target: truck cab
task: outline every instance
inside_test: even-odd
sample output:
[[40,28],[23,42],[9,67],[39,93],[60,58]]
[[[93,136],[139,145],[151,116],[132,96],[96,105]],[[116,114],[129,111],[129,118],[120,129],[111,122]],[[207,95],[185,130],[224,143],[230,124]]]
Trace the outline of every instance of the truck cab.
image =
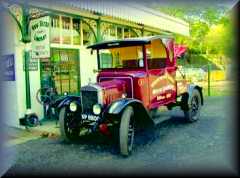
[[[61,132],[64,139],[70,141],[74,138],[78,138],[80,130],[85,127],[89,129],[93,132],[99,131],[107,136],[112,133],[110,128],[116,132],[121,154],[127,156],[132,152],[132,148],[134,141],[134,134],[138,128],[148,128],[154,125],[151,111],[155,110],[162,106],[166,106],[170,109],[175,106],[180,106],[184,113],[187,120],[191,122],[198,120],[200,112],[200,109],[203,104],[202,87],[187,82],[184,77],[180,80],[176,80],[176,72],[178,69],[176,59],[181,54],[175,54],[174,38],[166,36],[150,36],[152,37],[133,38],[108,41],[97,43],[87,47],[92,50],[96,50],[97,54],[98,68],[97,82],[81,87],[80,96],[67,96],[64,101],[59,104],[61,109],[59,117]],[[66,116],[66,115],[70,115],[71,123]]]
[[[125,93],[126,97],[138,99],[142,101],[144,106],[148,109],[153,109],[159,107],[159,105],[166,105],[176,101],[177,94],[177,82],[175,79],[177,67],[176,64],[176,59],[174,56],[174,42],[172,38],[167,38],[157,36],[153,37],[139,38],[119,41],[117,42],[104,42],[100,44],[96,44],[88,47],[93,49],[97,49],[98,63],[99,75],[98,73],[97,82],[100,83],[108,81],[113,84],[114,82],[123,81],[125,82]],[[116,95],[119,95],[119,91],[116,90]],[[115,93],[111,91],[112,95]],[[182,90],[179,92],[183,92],[183,88]]]

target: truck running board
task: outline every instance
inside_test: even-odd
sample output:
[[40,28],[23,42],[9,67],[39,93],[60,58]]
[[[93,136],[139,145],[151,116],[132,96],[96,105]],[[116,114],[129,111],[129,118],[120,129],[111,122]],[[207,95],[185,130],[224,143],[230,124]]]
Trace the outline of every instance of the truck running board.
[[171,111],[166,111],[164,112],[158,112],[154,115],[152,115],[152,119],[155,125],[155,126],[162,122],[163,121],[171,118]]

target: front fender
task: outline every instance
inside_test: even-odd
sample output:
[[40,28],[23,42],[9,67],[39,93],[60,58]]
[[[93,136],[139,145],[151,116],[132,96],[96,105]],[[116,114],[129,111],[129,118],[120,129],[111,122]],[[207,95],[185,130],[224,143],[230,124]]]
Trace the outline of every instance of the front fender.
[[133,107],[135,116],[136,122],[139,127],[143,127],[154,126],[154,123],[148,112],[140,100],[128,98],[125,98],[114,101],[108,108],[107,108],[104,114],[107,115],[111,115],[120,116],[115,118],[120,118],[121,115],[123,111],[127,106],[131,106]]
[[65,106],[67,106],[73,101],[75,101],[80,107],[81,105],[81,100],[80,96],[67,96],[62,98],[58,101],[57,108],[60,109]]

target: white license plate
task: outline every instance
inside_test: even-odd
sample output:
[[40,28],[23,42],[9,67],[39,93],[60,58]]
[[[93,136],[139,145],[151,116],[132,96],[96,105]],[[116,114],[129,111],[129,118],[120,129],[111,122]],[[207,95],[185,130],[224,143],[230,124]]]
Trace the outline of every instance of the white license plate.
[[83,120],[96,121],[99,119],[99,116],[92,115],[82,114],[82,118]]

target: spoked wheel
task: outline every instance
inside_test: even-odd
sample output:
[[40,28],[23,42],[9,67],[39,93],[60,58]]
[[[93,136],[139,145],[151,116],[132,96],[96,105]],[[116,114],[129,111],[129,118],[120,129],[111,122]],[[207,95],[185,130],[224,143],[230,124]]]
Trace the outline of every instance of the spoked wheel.
[[186,111],[184,111],[185,117],[187,121],[192,122],[196,121],[198,120],[200,116],[201,104],[201,97],[199,91],[195,89],[192,94],[191,98],[190,99],[190,105],[188,110]]
[[119,131],[119,135],[120,153],[124,156],[129,156],[131,153],[133,148],[135,131],[134,115],[134,111],[132,107],[130,106],[128,106],[123,112],[121,117],[121,121]]
[[60,110],[59,119],[60,130],[61,136],[63,140],[68,142],[75,141],[79,138],[80,126],[80,121],[76,116],[74,113],[68,112],[66,107],[65,107]]

